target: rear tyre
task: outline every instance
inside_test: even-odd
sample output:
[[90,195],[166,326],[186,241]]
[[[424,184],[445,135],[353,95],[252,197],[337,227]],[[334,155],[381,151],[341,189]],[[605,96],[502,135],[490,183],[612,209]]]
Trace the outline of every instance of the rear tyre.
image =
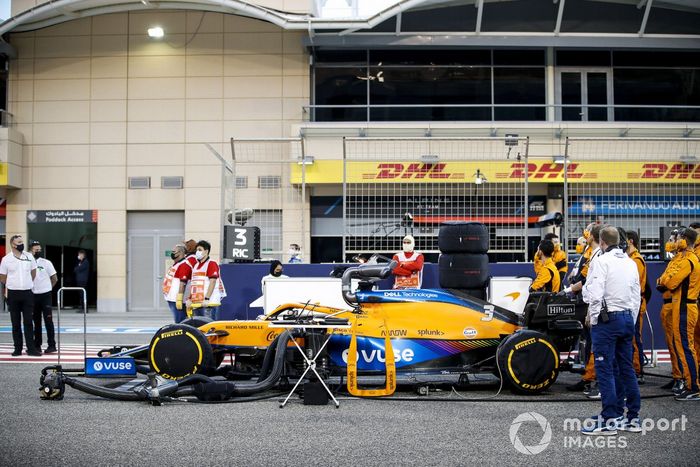
[[504,339],[497,349],[496,356],[503,382],[511,388],[514,392],[524,394],[537,394],[549,388],[557,380],[559,369],[559,354],[557,348],[548,337],[539,332],[530,330],[521,330]]
[[488,280],[488,256],[485,254],[441,254],[439,258],[439,280],[441,288],[474,289],[484,289]]
[[196,373],[208,373],[214,368],[214,358],[212,348],[209,342],[202,332],[191,326],[182,323],[164,326],[153,336],[149,348],[148,359],[151,369],[161,376],[168,379],[177,380]]
[[442,222],[440,226],[438,238],[438,247],[442,253],[487,253],[489,248],[489,230],[484,224],[475,222],[453,221]]

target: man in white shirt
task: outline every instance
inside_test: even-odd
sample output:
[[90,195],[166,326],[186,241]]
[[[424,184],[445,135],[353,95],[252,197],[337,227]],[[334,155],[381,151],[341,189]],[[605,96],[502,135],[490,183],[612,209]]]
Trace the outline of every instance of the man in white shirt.
[[36,274],[36,263],[34,257],[24,251],[24,242],[21,235],[13,235],[10,240],[11,252],[4,257],[0,263],[0,282],[4,283],[7,290],[7,303],[11,318],[14,349],[12,356],[17,356],[21,355],[23,345],[22,334],[22,323],[24,326],[24,339],[26,340],[27,354],[31,356],[41,356],[41,352],[34,347],[33,322],[33,295],[32,290],[34,278]]
[[[642,431],[639,420],[640,400],[639,388],[632,361],[632,342],[641,299],[639,277],[635,263],[619,247],[619,233],[615,227],[606,227],[600,233],[600,247],[602,254],[591,264],[587,279],[582,291],[584,301],[588,303],[587,324],[591,325],[592,350],[602,403],[602,411],[600,417],[585,421],[582,433],[589,435],[614,435],[620,430],[635,432]],[[625,405],[627,409],[626,418],[624,413]]]
[[30,245],[31,252],[37,264],[36,274],[32,291],[34,295],[34,309],[33,313],[34,329],[34,344],[37,349],[41,351],[42,339],[42,316],[45,324],[48,346],[43,353],[51,353],[56,352],[55,334],[52,316],[52,295],[51,291],[57,282],[57,274],[52,262],[44,258],[41,244],[37,241],[33,241]]

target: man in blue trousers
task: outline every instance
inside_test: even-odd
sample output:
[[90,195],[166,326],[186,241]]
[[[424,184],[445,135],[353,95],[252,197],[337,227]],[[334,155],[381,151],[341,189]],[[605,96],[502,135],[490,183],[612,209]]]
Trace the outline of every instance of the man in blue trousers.
[[640,290],[639,275],[634,262],[619,247],[619,233],[615,227],[607,227],[600,231],[600,248],[603,253],[591,265],[586,283],[583,288],[583,300],[589,304],[587,322],[591,328],[592,350],[602,403],[602,411],[600,415],[583,423],[582,433],[588,435],[616,435],[618,430],[634,432],[640,432],[641,428],[639,419],[640,401],[639,389],[632,361],[633,348],[632,343],[635,333],[635,326],[640,304]]

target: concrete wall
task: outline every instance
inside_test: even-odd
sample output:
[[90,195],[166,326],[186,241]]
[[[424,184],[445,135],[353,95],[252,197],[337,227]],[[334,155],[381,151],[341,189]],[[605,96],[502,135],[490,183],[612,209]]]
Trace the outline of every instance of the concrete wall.
[[[213,255],[218,256],[220,184],[220,164],[203,144],[208,143],[231,161],[230,137],[288,137],[293,123],[299,124],[309,93],[308,58],[302,47],[302,33],[289,33],[262,21],[216,13],[157,11],[106,15],[81,19],[37,31],[10,35],[10,43],[17,48],[18,57],[10,63],[9,110],[14,116],[16,131],[22,141],[22,190],[8,189],[7,233],[26,233],[25,212],[29,209],[98,209],[98,302],[112,310],[126,308],[126,212],[132,210],[186,210],[185,227],[187,237],[212,239]],[[128,176],[151,176],[151,190],[126,190]],[[160,176],[184,176],[184,190],[160,190]],[[148,38],[146,28],[157,24],[164,28],[166,35],[161,41]]]

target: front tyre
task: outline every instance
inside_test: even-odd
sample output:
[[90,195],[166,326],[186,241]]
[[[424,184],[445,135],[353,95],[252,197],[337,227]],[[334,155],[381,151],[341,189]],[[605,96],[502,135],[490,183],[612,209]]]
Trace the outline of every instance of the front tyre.
[[557,348],[547,336],[539,332],[531,330],[520,330],[503,340],[497,349],[496,356],[502,379],[514,392],[524,394],[537,394],[547,389],[556,381],[559,371],[559,354]]

